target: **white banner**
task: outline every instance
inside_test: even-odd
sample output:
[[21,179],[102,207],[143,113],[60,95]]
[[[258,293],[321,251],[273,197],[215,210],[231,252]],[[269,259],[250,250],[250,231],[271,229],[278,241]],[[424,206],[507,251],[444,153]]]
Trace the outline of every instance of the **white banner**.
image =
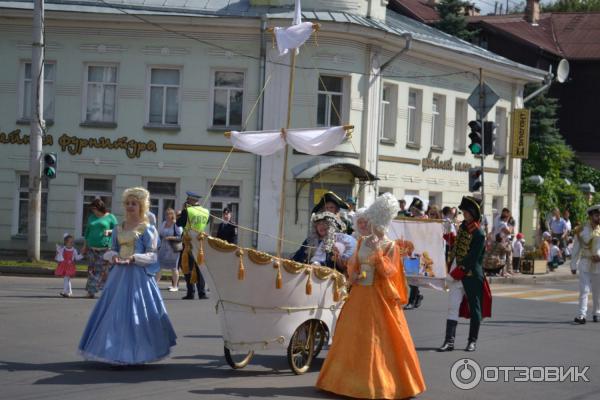
[[443,238],[444,229],[442,220],[413,219],[407,218],[401,218],[393,221],[388,232],[388,236],[393,239],[399,239],[411,242],[414,248],[411,253],[404,257],[405,271],[408,283],[412,285],[431,287],[440,290],[445,290],[445,281],[447,273],[445,257],[445,242]]

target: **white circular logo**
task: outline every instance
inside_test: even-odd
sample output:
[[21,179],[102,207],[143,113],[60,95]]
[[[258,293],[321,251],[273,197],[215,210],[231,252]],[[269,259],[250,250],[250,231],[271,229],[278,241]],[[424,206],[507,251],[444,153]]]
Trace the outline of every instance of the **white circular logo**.
[[465,359],[460,359],[453,364],[450,372],[450,376],[453,384],[458,388],[464,390],[469,390],[475,388],[480,383],[482,376],[482,372],[480,366],[473,359],[463,358]]

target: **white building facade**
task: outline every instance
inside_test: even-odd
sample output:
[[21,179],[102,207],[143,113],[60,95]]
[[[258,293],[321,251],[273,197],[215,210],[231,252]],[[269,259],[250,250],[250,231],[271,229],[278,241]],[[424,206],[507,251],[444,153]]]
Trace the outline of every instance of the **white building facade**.
[[[141,185],[151,190],[153,210],[161,221],[166,207],[180,208],[188,189],[206,196],[202,201],[217,217],[224,206],[232,206],[236,222],[248,229],[240,229],[240,243],[273,251],[281,185],[282,155],[263,157],[232,151],[223,133],[228,130],[278,129],[286,126],[289,56],[279,57],[266,28],[291,24],[293,1],[283,0],[208,1],[192,8],[174,1],[123,1],[116,6],[93,0],[81,1],[74,5],[46,0],[46,53],[44,114],[47,124],[44,151],[58,153],[58,177],[44,184],[42,221],[43,247],[52,249],[66,231],[81,237],[92,199],[100,196],[119,218],[123,213],[120,196],[126,187]],[[457,205],[467,190],[467,168],[481,164],[467,149],[467,123],[476,117],[466,100],[478,84],[479,68],[500,99],[486,117],[498,123],[496,155],[486,157],[486,215],[506,205],[518,216],[520,161],[510,158],[508,134],[511,110],[522,105],[523,84],[543,79],[543,72],[517,64],[386,10],[385,1],[304,1],[304,18],[322,25],[297,57],[292,127],[306,127],[348,124],[355,126],[352,138],[331,153],[317,157],[290,152],[286,186],[286,251],[292,251],[307,233],[310,210],[324,189],[358,197],[363,205],[369,203],[378,192],[391,191],[397,196],[418,195],[437,205]],[[31,115],[30,87],[37,77],[31,70],[31,3],[0,2],[0,52],[3,60],[0,77],[0,248],[22,248],[26,246],[29,149],[27,145]],[[410,41],[410,48],[386,65]]]

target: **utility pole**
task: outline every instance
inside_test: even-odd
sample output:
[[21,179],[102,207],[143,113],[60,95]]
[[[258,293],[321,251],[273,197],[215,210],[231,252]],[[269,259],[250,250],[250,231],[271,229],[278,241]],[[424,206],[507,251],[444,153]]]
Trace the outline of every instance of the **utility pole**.
[[483,149],[485,149],[484,134],[484,117],[483,112],[485,104],[485,92],[483,76],[483,70],[484,69],[480,68],[479,79],[479,89],[480,87],[479,96],[479,120],[482,131],[481,138],[482,151],[481,154],[481,195],[482,199],[481,208],[482,218],[484,213],[485,201],[485,176],[484,165],[485,153]]
[[41,169],[42,149],[43,109],[44,65],[44,0],[34,0],[33,19],[32,52],[31,74],[32,80],[32,115],[30,129],[30,161],[28,190],[29,188],[28,221],[28,258],[33,261],[38,261],[40,257],[41,213]]

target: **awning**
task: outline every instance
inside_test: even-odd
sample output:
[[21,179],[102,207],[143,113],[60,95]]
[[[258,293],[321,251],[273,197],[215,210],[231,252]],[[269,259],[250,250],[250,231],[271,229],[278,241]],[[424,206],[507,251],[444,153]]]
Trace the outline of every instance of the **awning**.
[[335,169],[341,169],[349,171],[356,178],[361,181],[367,181],[371,182],[379,179],[369,171],[357,165],[348,162],[348,159],[344,158],[330,158],[332,157],[322,158],[316,157],[292,168],[292,172],[296,180],[310,180],[319,174]]

